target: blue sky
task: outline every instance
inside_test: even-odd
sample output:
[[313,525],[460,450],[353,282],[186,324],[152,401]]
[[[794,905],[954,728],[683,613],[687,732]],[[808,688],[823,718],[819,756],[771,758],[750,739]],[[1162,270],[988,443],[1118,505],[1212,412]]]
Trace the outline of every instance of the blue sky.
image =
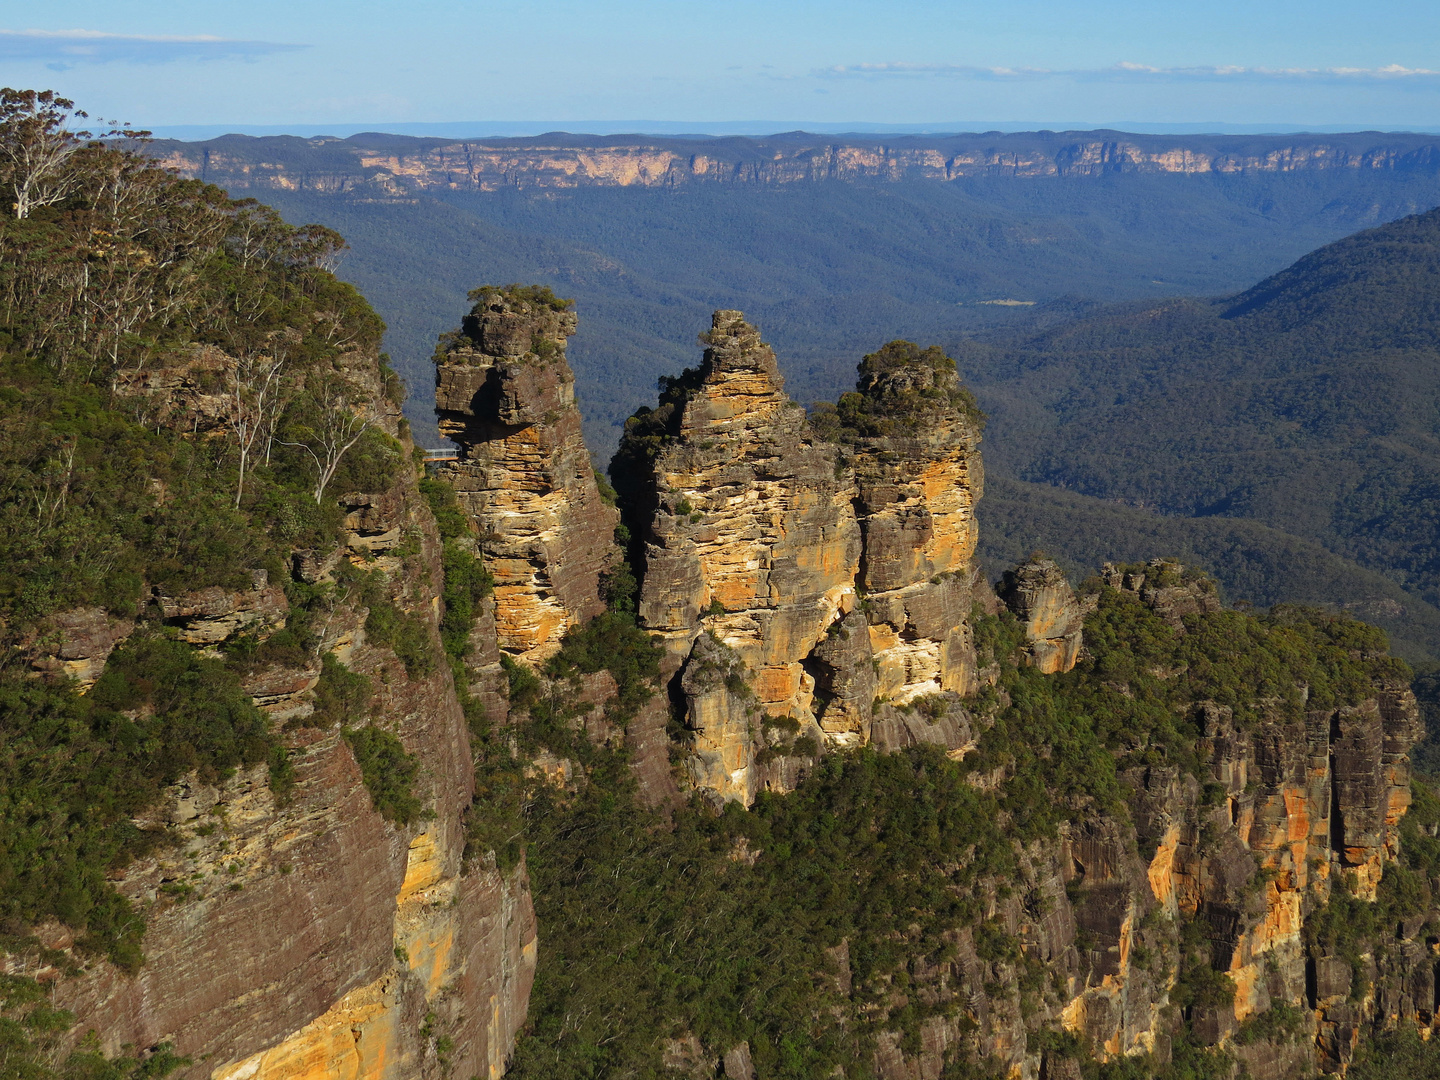
[[1440,4],[1274,0],[1223,2],[1012,0],[1002,3],[846,0],[547,0],[501,3],[442,0],[251,0],[241,3],[206,0],[48,0],[43,5],[5,0],[0,6],[0,83],[59,90],[97,115],[145,126],[386,124],[482,120],[758,120],[913,124],[952,121],[1205,123],[1440,128]]

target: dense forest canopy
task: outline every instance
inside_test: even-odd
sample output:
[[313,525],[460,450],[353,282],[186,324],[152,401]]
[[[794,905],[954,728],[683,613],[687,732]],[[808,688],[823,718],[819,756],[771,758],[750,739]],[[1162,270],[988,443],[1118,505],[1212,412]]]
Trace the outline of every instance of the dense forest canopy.
[[[993,418],[985,451],[991,473],[1105,501],[1086,505],[1089,524],[1065,538],[1063,498],[1032,491],[1025,509],[1003,495],[987,507],[999,535],[1012,514],[1037,544],[1062,554],[1094,547],[1090,537],[1109,534],[1099,520],[1127,512],[1127,528],[1171,534],[1233,589],[1237,599],[1349,603],[1392,628],[1417,660],[1440,657],[1435,627],[1440,594],[1440,425],[1440,293],[1440,211],[1430,211],[1330,244],[1236,297],[1112,307],[1007,344],[960,344],[960,368]],[[1255,561],[1290,564],[1291,590],[1255,580]],[[1300,556],[1307,543],[1319,545],[1352,568],[1321,569],[1332,558]],[[1211,538],[1221,532],[1245,537],[1227,553]],[[1258,524],[1283,533],[1260,534]]]
[[[333,194],[252,187],[246,172],[210,171],[234,195],[257,194],[293,220],[320,221],[343,233],[352,246],[338,272],[362,289],[390,326],[386,344],[412,391],[407,415],[424,438],[431,438],[428,362],[436,326],[447,325],[476,280],[539,281],[576,300],[582,319],[570,351],[585,412],[587,443],[607,460],[635,403],[650,398],[657,377],[685,366],[694,331],[716,307],[744,310],[776,346],[789,391],[800,401],[832,400],[851,387],[854,360],[895,338],[941,342],[1034,316],[1058,321],[1095,302],[1235,293],[1329,240],[1440,203],[1440,176],[1433,168],[1171,176],[1119,173],[1099,177],[973,178],[876,182],[819,181],[781,186],[694,185],[683,189],[596,188],[527,190],[523,184],[495,191],[422,191],[397,194],[341,187]],[[290,175],[332,171],[306,139],[234,139],[204,144],[217,160],[277,165]]]

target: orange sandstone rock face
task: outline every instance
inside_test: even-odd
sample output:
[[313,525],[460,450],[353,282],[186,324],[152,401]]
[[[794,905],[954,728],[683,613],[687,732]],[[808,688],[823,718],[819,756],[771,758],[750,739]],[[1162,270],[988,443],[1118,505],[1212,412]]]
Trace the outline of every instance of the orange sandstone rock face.
[[800,406],[786,398],[773,351],[737,311],[717,311],[701,366],[665,384],[660,406],[632,417],[612,472],[623,492],[643,571],[638,613],[641,625],[661,635],[667,647],[666,674],[678,672],[688,734],[686,765],[692,784],[721,800],[752,801],[759,790],[790,788],[818,748],[867,744],[880,704],[887,746],[941,738],[957,747],[972,740],[965,717],[950,717],[929,736],[900,721],[894,708],[928,696],[975,689],[974,650],[968,620],[974,587],[975,503],[981,484],[977,425],[949,401],[955,387],[953,362],[942,376],[901,359],[874,366],[861,385],[867,401],[884,411],[930,394],[926,422],[848,432],[839,441],[810,424]]
[[946,691],[968,696],[977,688],[972,634],[968,622],[977,579],[973,557],[978,538],[974,508],[984,489],[977,417],[964,408],[953,363],[934,348],[923,352],[898,341],[863,359],[857,393],[842,399],[839,438],[851,448],[858,493],[857,509],[864,539],[860,583],[866,594],[870,637],[877,668],[879,698],[898,705]]
[[1078,660],[1081,646],[1084,612],[1074,593],[1057,564],[1047,559],[1037,559],[1006,572],[998,594],[1022,622],[1027,638],[1025,649],[1028,662],[1046,675],[1072,670]]
[[[811,437],[804,412],[784,395],[774,353],[738,312],[716,312],[702,368],[687,375],[649,425],[657,433],[646,435],[632,423],[614,473],[649,519],[644,521],[644,577],[638,605],[641,624],[663,636],[669,673],[686,666],[687,725],[694,735],[687,767],[696,785],[725,799],[748,803],[773,777],[757,766],[756,753],[765,746],[764,717],[788,717],[818,741],[816,676],[806,665],[829,629],[856,606],[855,585],[861,539],[851,504],[853,484],[836,469],[836,450]],[[854,708],[846,724],[861,736],[869,714]]]
[[[1305,944],[1303,923],[1343,880],[1362,899],[1374,899],[1385,864],[1398,853],[1398,824],[1409,802],[1408,750],[1419,733],[1418,711],[1409,690],[1397,680],[1357,706],[1308,711],[1303,717],[1265,716],[1241,726],[1227,706],[1201,702],[1191,719],[1199,731],[1200,779],[1167,765],[1132,770],[1124,777],[1136,794],[1131,808],[1141,843],[1155,845],[1147,874],[1150,892],[1163,911],[1202,922],[1213,966],[1229,975],[1236,989],[1234,1005],[1198,1011],[1190,1018],[1196,1035],[1213,1044],[1233,1035],[1240,1023],[1282,1001],[1300,1007],[1311,1019],[1299,1056],[1288,1052],[1282,1075],[1299,1075],[1318,1065],[1328,1072],[1344,1071],[1365,1018],[1380,1015],[1428,1026],[1433,1022],[1433,957],[1414,936],[1420,925],[1395,927],[1399,941],[1381,957],[1362,957],[1375,992],[1352,1001],[1352,961],[1322,954]],[[1155,576],[1152,570],[1107,575],[1167,617],[1206,602],[1207,592],[1179,580],[1147,589],[1143,578]]]
[[441,431],[461,445],[461,457],[444,470],[478,527],[480,552],[495,581],[492,621],[501,651],[535,665],[555,653],[566,630],[604,610],[599,578],[614,563],[613,534],[619,515],[600,498],[575,401],[573,377],[563,354],[567,337],[574,332],[576,317],[541,301],[496,291],[483,294],[459,332],[449,338],[437,366],[437,405]]

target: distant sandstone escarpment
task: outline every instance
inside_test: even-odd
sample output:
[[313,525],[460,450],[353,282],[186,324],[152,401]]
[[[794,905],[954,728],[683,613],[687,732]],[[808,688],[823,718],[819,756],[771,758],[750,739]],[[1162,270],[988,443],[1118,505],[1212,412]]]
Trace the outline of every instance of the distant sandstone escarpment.
[[397,196],[423,192],[605,186],[669,187],[700,183],[779,185],[834,180],[851,182],[980,178],[1098,177],[1119,173],[1190,175],[1333,171],[1435,172],[1440,166],[1440,141],[1433,136],[1367,133],[1326,136],[1158,136],[1111,131],[1043,132],[923,136],[823,136],[799,132],[762,138],[692,139],[645,136],[592,136],[558,133],[531,138],[457,140],[369,134],[344,139],[228,136],[199,143],[159,140],[149,148],[169,169],[230,188]]

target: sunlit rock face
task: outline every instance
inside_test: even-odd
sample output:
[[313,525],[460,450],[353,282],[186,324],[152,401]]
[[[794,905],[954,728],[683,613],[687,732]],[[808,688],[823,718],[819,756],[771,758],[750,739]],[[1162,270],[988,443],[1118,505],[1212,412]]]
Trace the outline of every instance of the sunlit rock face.
[[787,789],[819,749],[868,743],[876,710],[931,695],[974,690],[974,652],[968,621],[975,587],[973,506],[979,491],[978,425],[949,399],[956,388],[953,363],[936,366],[935,357],[881,354],[867,359],[859,395],[877,413],[889,411],[902,421],[834,431],[818,429],[784,392],[773,351],[738,311],[716,311],[701,365],[664,384],[660,405],[633,416],[611,472],[624,499],[642,573],[638,618],[665,639],[669,673],[681,672],[672,697],[685,715],[687,771],[695,785],[721,799],[749,803],[762,788]]
[[1084,612],[1072,588],[1057,564],[1048,559],[1036,558],[1006,573],[998,590],[999,596],[1022,623],[1026,636],[1026,655],[1028,662],[1046,674],[1069,671],[1075,666],[1081,649]]
[[[861,537],[853,509],[854,481],[837,464],[836,448],[812,436],[803,410],[785,396],[773,351],[737,311],[718,311],[714,317],[702,365],[671,384],[660,407],[632,420],[612,473],[630,505],[644,570],[638,605],[641,623],[664,638],[669,675],[691,664],[683,683],[685,723],[691,735],[687,769],[701,789],[748,803],[769,781],[783,781],[784,765],[756,761],[767,744],[765,717],[788,717],[819,745],[818,712],[813,654],[831,626],[855,608]],[[869,712],[852,704],[846,727],[863,728]],[[701,673],[711,667],[725,671],[717,680]]]
[[600,496],[575,401],[573,376],[565,357],[566,339],[575,332],[576,316],[557,301],[518,291],[480,290],[477,303],[459,332],[446,338],[437,354],[437,409],[441,431],[461,446],[460,459],[444,466],[444,474],[458,492],[461,505],[475,520],[480,551],[495,582],[492,618],[500,651],[536,664],[555,653],[566,630],[604,610],[599,579],[614,561],[613,532],[619,516]]
[[871,641],[877,666],[879,698],[902,705],[920,697],[948,691],[966,696],[976,689],[975,655],[969,619],[978,583],[974,557],[978,534],[974,508],[983,491],[979,413],[959,384],[954,364],[937,348],[921,350],[906,342],[893,342],[862,360],[856,394],[843,397],[837,410],[843,440],[852,447],[858,497],[856,505],[864,540],[859,586],[866,592]]

